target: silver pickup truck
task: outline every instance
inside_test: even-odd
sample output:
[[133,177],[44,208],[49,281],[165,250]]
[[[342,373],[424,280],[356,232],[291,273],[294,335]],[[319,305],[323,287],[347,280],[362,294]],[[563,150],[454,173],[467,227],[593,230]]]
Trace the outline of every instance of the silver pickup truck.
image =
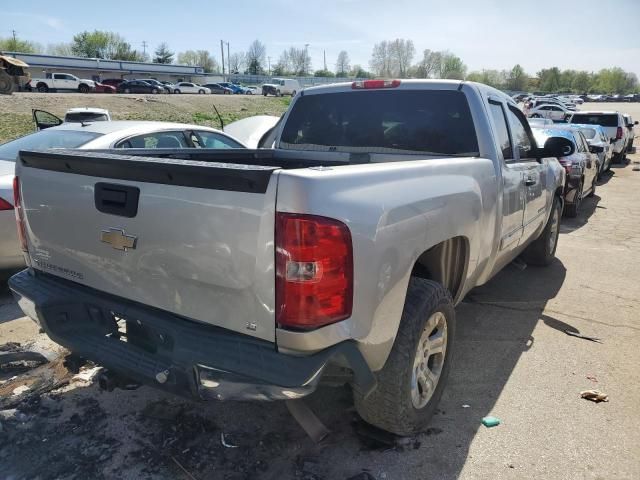
[[554,157],[571,155],[572,143],[561,137],[551,137],[538,147],[525,118],[510,97],[482,84],[454,81],[373,80],[307,89],[298,93],[273,133],[274,149],[210,151],[21,151],[16,170],[16,216],[28,269],[11,278],[10,285],[22,309],[58,343],[124,377],[201,399],[295,399],[313,392],[324,378],[351,383],[357,410],[366,421],[399,435],[422,430],[435,410],[449,370],[456,329],[454,306],[475,286],[483,284],[518,255],[532,265],[549,265],[556,252],[565,172]]

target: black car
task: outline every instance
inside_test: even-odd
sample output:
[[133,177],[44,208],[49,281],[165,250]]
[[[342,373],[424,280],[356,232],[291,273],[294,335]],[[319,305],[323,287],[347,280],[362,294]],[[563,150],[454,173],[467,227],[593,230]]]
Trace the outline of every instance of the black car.
[[117,90],[118,93],[146,93],[157,94],[161,92],[161,88],[156,85],[153,85],[144,81],[138,80],[130,80],[122,83],[118,85]]
[[232,94],[233,92],[232,90],[219,84],[215,83],[209,83],[202,85],[203,86],[210,89],[212,94]]
[[155,79],[136,79],[140,81],[141,81],[157,86],[160,90],[161,93],[172,93],[172,91],[170,87]]

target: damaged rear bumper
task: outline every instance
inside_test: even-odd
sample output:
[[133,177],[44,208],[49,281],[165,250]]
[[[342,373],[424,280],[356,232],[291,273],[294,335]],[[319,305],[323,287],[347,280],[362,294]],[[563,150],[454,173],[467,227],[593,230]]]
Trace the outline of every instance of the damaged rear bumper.
[[9,285],[22,310],[42,327],[53,340],[80,356],[96,362],[121,375],[180,395],[205,399],[232,400],[272,400],[301,398],[315,390],[327,365],[341,357],[341,363],[349,365],[353,373],[353,386],[367,396],[375,387],[375,378],[354,342],[346,341],[311,355],[297,356],[280,353],[272,343],[189,320],[176,315],[103,293],[51,275],[26,270],[11,277]]

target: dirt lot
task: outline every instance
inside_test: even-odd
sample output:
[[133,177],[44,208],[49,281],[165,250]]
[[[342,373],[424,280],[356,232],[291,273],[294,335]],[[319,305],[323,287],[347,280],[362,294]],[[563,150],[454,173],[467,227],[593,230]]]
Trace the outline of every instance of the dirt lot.
[[283,113],[290,101],[289,97],[282,98],[242,95],[125,95],[61,93],[37,93],[17,93],[11,96],[0,96],[0,143],[34,131],[34,126],[31,115],[32,109],[39,109],[48,111],[62,117],[68,108],[89,106],[108,109],[115,120],[152,120],[171,121],[200,124],[220,128],[219,122],[214,110],[213,105],[218,109],[225,123],[249,116],[262,114],[279,115]]
[[[508,267],[488,284],[473,291],[458,308],[458,335],[452,374],[438,412],[425,434],[401,441],[385,436],[373,437],[356,418],[348,388],[323,388],[309,398],[309,404],[333,432],[324,442],[316,446],[293,421],[282,403],[229,403],[197,404],[145,387],[131,391],[101,392],[93,382],[73,377],[60,364],[61,353],[22,314],[6,292],[0,295],[0,344],[20,341],[22,350],[40,351],[50,359],[40,376],[61,387],[7,407],[17,387],[30,381],[37,369],[0,370],[0,406],[0,478],[261,479],[529,479],[640,479],[640,386],[637,372],[640,358],[640,171],[632,170],[640,155],[633,155],[629,166],[615,166],[599,185],[595,196],[586,200],[578,219],[563,219],[556,261],[547,269]],[[579,391],[594,388],[609,393],[610,402],[597,404],[579,398]],[[489,430],[479,423],[486,414],[500,417],[502,424]],[[567,330],[602,339],[601,344],[565,334]],[[640,104],[623,107],[640,119]]]

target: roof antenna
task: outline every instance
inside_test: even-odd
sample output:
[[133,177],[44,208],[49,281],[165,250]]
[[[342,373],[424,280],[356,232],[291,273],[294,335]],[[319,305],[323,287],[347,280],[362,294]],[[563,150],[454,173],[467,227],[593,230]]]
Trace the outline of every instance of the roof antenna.
[[217,109],[215,105],[215,104],[212,103],[212,105],[217,115],[221,126],[221,130],[224,131],[224,124],[222,118]]

